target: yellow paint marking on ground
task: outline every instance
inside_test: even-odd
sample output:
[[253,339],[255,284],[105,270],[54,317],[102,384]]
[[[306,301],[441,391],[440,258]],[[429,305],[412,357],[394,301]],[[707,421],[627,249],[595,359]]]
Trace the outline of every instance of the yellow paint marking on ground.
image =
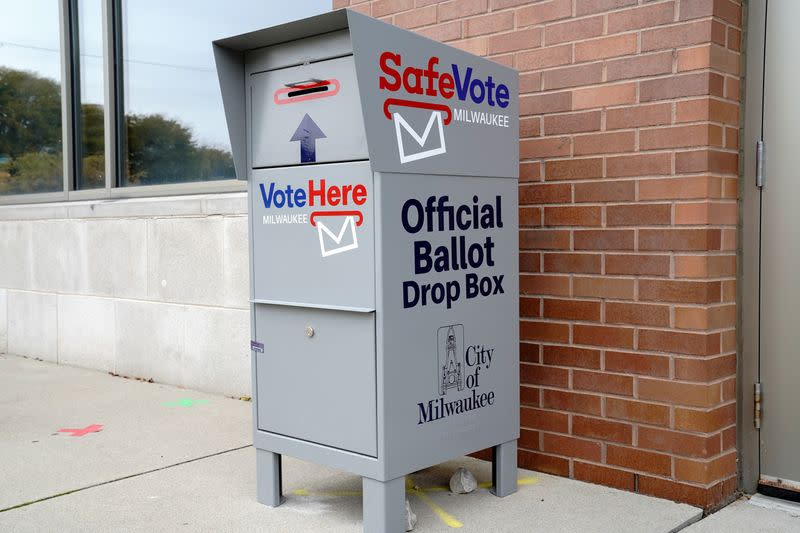
[[447,525],[452,528],[461,528],[463,524],[430,499],[430,497],[421,490],[414,490],[410,492],[416,495],[421,500]]

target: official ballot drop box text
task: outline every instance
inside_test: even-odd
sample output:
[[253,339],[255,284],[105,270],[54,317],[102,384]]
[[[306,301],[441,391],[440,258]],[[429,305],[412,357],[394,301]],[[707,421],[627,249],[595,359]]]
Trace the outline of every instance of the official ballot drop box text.
[[402,531],[406,474],[485,448],[494,448],[494,491],[501,497],[516,490],[516,440],[519,434],[518,323],[518,76],[514,70],[345,9],[307,19],[218,41],[213,43],[238,179],[248,180],[254,430],[258,475],[258,500],[269,505],[281,504],[281,453],[363,475],[365,531]]

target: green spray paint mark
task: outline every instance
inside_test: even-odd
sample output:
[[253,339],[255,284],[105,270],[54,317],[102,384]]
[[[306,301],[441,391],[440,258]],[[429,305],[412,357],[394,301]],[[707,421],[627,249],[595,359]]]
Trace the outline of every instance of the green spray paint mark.
[[191,407],[197,405],[207,404],[210,400],[204,399],[197,400],[189,398],[182,398],[174,402],[168,402],[163,405],[170,407]]

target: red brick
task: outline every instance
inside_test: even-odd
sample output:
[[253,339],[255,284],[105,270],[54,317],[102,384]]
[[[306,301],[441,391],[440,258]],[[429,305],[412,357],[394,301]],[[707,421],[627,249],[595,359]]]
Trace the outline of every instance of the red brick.
[[538,207],[521,207],[519,210],[519,223],[520,227],[532,227],[541,226],[541,213],[542,209]]
[[732,425],[736,424],[736,403],[731,403],[719,407],[708,410],[701,410],[676,407],[675,412],[675,429],[698,432],[713,432]]
[[718,357],[698,359],[685,359],[679,358],[675,360],[675,378],[688,381],[708,382],[736,374],[736,358],[735,354],[729,354]]
[[488,4],[487,0],[451,0],[451,1],[438,4],[439,20],[444,21],[463,18],[469,16],[487,12],[488,8]]
[[372,16],[376,18],[395,13],[408,10],[414,8],[414,0],[377,0],[371,3],[372,9]]
[[605,182],[583,183],[579,183],[575,185],[575,202],[610,202],[633,201],[635,196],[635,181],[603,181]]
[[594,63],[590,64],[563,67],[545,71],[543,75],[544,90],[549,90],[596,84],[602,81],[602,72],[603,68],[601,63]]
[[626,471],[599,465],[589,464],[578,461],[574,461],[573,470],[574,478],[579,480],[611,487],[623,490],[633,491],[635,487],[634,474]]
[[633,299],[635,283],[633,279],[625,279],[602,277],[575,277],[573,281],[573,290],[575,296],[604,298],[625,299]]
[[550,365],[600,369],[600,351],[591,349],[579,348],[571,346],[561,346],[545,345],[543,348],[543,363]]
[[440,42],[447,42],[462,38],[461,37],[462,24],[460,20],[458,20],[423,28],[416,30],[416,33]]
[[[563,45],[531,50],[527,50],[517,53],[517,69],[521,71],[532,70],[536,70],[569,64],[572,60],[572,45]],[[524,114],[525,112],[521,105],[520,112]],[[557,108],[551,111],[558,111]]]
[[676,173],[687,173],[708,172],[735,174],[738,172],[738,155],[734,153],[721,152],[713,150],[698,150],[698,151],[676,152]]
[[708,124],[698,124],[694,125],[666,127],[640,130],[639,137],[639,150],[650,150],[670,148],[677,148],[699,146],[722,146],[722,129],[718,125]]
[[633,328],[626,328],[607,326],[601,326],[578,324],[573,325],[573,341],[577,344],[599,346],[627,348],[633,348]]
[[575,133],[595,131],[600,130],[601,119],[601,115],[600,111],[590,111],[577,113],[545,115],[544,120],[544,129],[545,135],[550,135],[566,133]]
[[569,325],[562,323],[522,320],[520,323],[520,339],[529,340],[555,342],[565,343],[569,341]]
[[638,398],[653,400],[676,404],[699,407],[709,407],[721,402],[721,388],[719,384],[698,384],[656,379],[638,378]]
[[721,182],[720,178],[705,176],[698,176],[689,178],[672,178],[640,180],[639,185],[639,200],[663,200],[709,198],[721,196]]
[[664,2],[657,4],[629,9],[608,14],[608,33],[612,34],[624,31],[636,29],[650,28],[672,22],[674,14],[674,2]]
[[586,417],[578,415],[573,415],[572,433],[575,435],[599,439],[605,441],[618,442],[628,444],[632,443],[632,428],[631,424],[595,418]]
[[518,27],[522,27],[552,21],[569,17],[572,15],[572,0],[549,0],[531,5],[521,8],[517,11],[517,21]]
[[671,459],[668,455],[632,448],[623,447],[614,445],[609,445],[607,451],[606,462],[611,465],[616,465],[634,470],[648,472],[659,475],[666,476],[671,474]]
[[521,425],[528,428],[565,433],[568,431],[568,415],[564,413],[560,413],[548,410],[530,408],[522,406],[520,414]]
[[703,334],[674,331],[652,330],[639,330],[639,348],[644,350],[668,352],[695,355],[708,355],[720,353],[720,333]]
[[636,4],[638,0],[576,0],[576,15],[579,16],[606,11]]
[[669,358],[662,356],[610,351],[606,351],[605,356],[605,368],[610,371],[625,372],[636,374],[648,375],[656,377],[667,377],[669,374]]
[[574,253],[546,253],[544,256],[544,272],[551,272],[574,273],[592,273],[599,274],[601,266],[601,256],[598,254]]
[[670,323],[670,317],[669,306],[629,303],[607,302],[605,310],[605,322],[611,324],[630,324],[654,326],[668,327]]
[[622,131],[618,132],[598,133],[591,134],[574,136],[574,155],[597,154],[602,154],[620,152],[632,152],[635,148],[635,133],[632,131]]
[[538,275],[522,274],[520,277],[520,292],[523,294],[532,294],[569,296],[569,276],[543,275]]
[[670,258],[666,255],[619,255],[607,254],[605,260],[605,270],[606,274],[617,275],[638,275],[661,276],[668,276],[670,271]]
[[601,35],[603,31],[603,16],[572,20],[565,22],[546,26],[545,31],[545,44],[549,46],[551,45],[569,41],[573,42],[591,37],[595,37]]
[[666,405],[608,397],[605,400],[605,413],[607,417],[655,425],[668,426],[670,421],[670,407]]
[[555,475],[564,476],[569,476],[569,460],[561,457],[532,452],[525,450],[519,450],[518,455],[519,463],[519,467],[543,472]]
[[633,230],[578,230],[574,232],[574,246],[576,250],[632,250],[634,245],[634,235]]
[[599,415],[601,410],[600,401],[600,396],[573,392],[549,389],[542,390],[543,395],[542,399],[544,407],[557,410]]
[[463,21],[463,29],[465,37],[471,37],[479,35],[492,34],[508,30],[513,29],[514,25],[514,17],[512,12],[507,12],[492,13],[472,18],[467,19]]
[[598,178],[602,177],[603,169],[603,159],[599,158],[576,158],[560,160],[549,160],[545,162],[545,180],[573,180]]
[[633,54],[636,52],[637,40],[636,34],[632,33],[615,35],[598,39],[594,39],[587,41],[579,42],[575,44],[575,62],[588,61],[592,61]]
[[729,477],[736,474],[737,456],[736,451],[708,461],[702,461],[676,458],[675,467],[675,478],[679,480],[705,484],[711,483],[721,479]]
[[565,250],[569,249],[570,243],[569,230],[556,231],[558,230],[540,230],[534,229],[528,230],[522,229],[520,233],[519,245],[521,250],[538,249],[546,249]]
[[[538,451],[539,449],[540,432],[521,428],[520,431],[520,437],[518,441],[519,448],[530,450],[534,450]],[[486,460],[491,462],[491,452],[490,450]]]
[[521,183],[529,182],[534,181],[540,181],[541,177],[541,164],[538,161],[534,162],[520,162],[520,174],[519,179]]
[[706,511],[710,511],[728,499],[731,494],[736,490],[736,478],[731,478],[707,488],[700,487],[696,485],[685,484],[662,478],[658,478],[642,475],[639,479],[639,493],[690,504],[702,508]]
[[583,390],[611,394],[633,396],[633,377],[602,372],[596,372],[581,370],[573,370],[573,388],[577,390]]
[[519,257],[520,271],[524,273],[536,273],[540,272],[540,254],[537,252],[530,252],[520,251]]
[[735,26],[741,26],[742,7],[728,0],[681,0],[679,19],[684,20],[715,16]]
[[541,46],[543,29],[539,27],[535,27],[516,31],[489,36],[488,45],[488,52],[491,54],[505,53],[534,48]]
[[560,435],[548,433],[544,433],[543,439],[545,452],[553,453],[570,457],[574,457],[599,462],[601,459],[601,446],[599,442],[581,439],[564,435]]
[[648,427],[640,427],[638,444],[640,447],[662,451],[688,457],[712,457],[721,451],[720,441],[718,435],[707,436],[690,434],[664,429]]
[[601,208],[598,206],[554,206],[554,207],[544,207],[544,226],[601,226]]
[[543,365],[523,364],[520,365],[520,381],[524,384],[549,386],[567,388],[569,383],[569,372],[567,369]]
[[537,137],[541,136],[541,125],[542,121],[541,117],[535,116],[537,117],[526,117],[520,118],[519,125],[520,138]]
[[672,209],[670,204],[627,204],[623,205],[617,205],[607,206],[606,211],[606,224],[609,226],[636,226],[669,225],[671,221],[671,213]]
[[423,7],[397,14],[394,18],[394,24],[402,28],[410,29],[423,26],[437,23],[437,12],[435,4],[430,6]]
[[639,280],[639,299],[647,301],[655,301],[705,304],[719,302],[721,294],[721,282],[689,281],[657,280],[643,280]]
[[571,186],[568,184],[536,184],[534,185],[527,185],[519,187],[519,203],[522,205],[562,203],[571,201]]
[[640,229],[639,234],[639,250],[668,251],[711,251],[720,249],[721,239],[720,229]]
[[[618,108],[614,108],[606,110],[606,128],[610,129],[633,128],[643,126],[648,126],[665,124],[669,124],[672,119],[671,103],[659,103],[657,104],[642,105]],[[651,154],[651,156],[656,156],[663,158],[670,154]],[[667,157],[670,162],[672,157]]]
[[533,387],[522,385],[520,388],[520,400],[523,405],[527,405],[537,407],[539,406],[540,389]]
[[715,73],[699,72],[642,81],[640,83],[640,101],[645,102],[675,98],[712,94],[713,84],[722,80],[721,76]]
[[530,139],[524,139],[520,141],[520,145],[519,154],[521,159],[556,157],[570,155],[571,147],[571,141],[570,137],[546,137],[548,138]]
[[588,321],[600,321],[600,302],[596,301],[572,300],[544,299],[544,318],[575,320]]
[[541,318],[540,307],[540,298],[523,297],[525,296],[519,298],[519,312],[521,317],[528,318]]
[[623,83],[582,89],[576,89],[572,91],[572,109],[576,110],[618,105],[631,104],[636,102],[636,83]]
[[610,82],[621,80],[654,76],[672,73],[672,61],[673,55],[671,51],[667,51],[623,58],[606,62],[606,80]]
[[675,48],[696,44],[700,44],[709,41],[711,34],[711,21],[708,20],[694,22],[684,23],[661,28],[645,29],[641,35],[641,50],[644,52],[655,50]]

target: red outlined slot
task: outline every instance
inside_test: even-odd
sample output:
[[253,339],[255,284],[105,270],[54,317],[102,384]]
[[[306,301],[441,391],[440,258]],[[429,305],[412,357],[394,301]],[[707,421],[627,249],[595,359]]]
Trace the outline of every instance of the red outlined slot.
[[[337,79],[332,78],[307,84],[284,87],[277,89],[274,94],[273,98],[275,105],[281,105],[294,103],[327,97],[335,96],[340,91],[341,85]],[[317,89],[327,87],[327,90],[322,90],[314,91]],[[305,93],[293,96],[292,93]]]
[[316,217],[335,216],[353,216],[357,217],[356,222],[356,226],[361,226],[363,223],[363,214],[357,210],[345,211],[315,211],[310,214],[309,220],[312,226],[316,227],[315,219]]
[[437,111],[441,111],[445,112],[445,117],[443,121],[444,125],[449,125],[452,119],[452,113],[449,106],[442,104],[419,102],[410,100],[391,98],[387,98],[384,103],[383,107],[383,111],[386,117],[391,120],[392,118],[389,108],[391,105],[409,107],[413,107]]

